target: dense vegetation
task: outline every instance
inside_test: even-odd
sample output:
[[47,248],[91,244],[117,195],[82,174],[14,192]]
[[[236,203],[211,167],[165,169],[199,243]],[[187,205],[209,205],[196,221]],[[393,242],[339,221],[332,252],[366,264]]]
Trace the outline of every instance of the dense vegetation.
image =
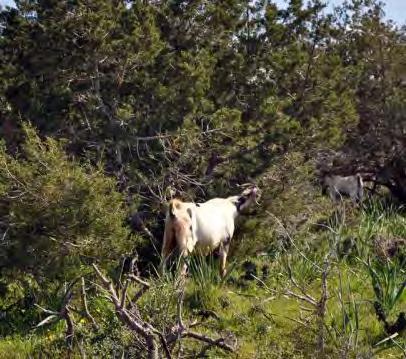
[[[1,9],[0,13],[0,358],[51,357],[149,357],[336,358],[402,357],[406,353],[406,280],[406,220],[403,206],[406,201],[406,31],[384,20],[382,4],[374,0],[351,0],[328,15],[321,0],[290,0],[284,10],[269,1],[93,0],[16,0],[16,8]],[[235,194],[249,181],[261,187],[260,203],[239,220],[226,279],[219,278],[216,258],[194,258],[190,264],[190,275],[185,284],[172,270],[157,275],[166,201],[173,196],[195,201]],[[352,174],[358,171],[380,187],[359,208],[346,201],[336,205],[322,195],[318,180],[325,172]],[[134,327],[132,320],[142,324],[142,328]]]

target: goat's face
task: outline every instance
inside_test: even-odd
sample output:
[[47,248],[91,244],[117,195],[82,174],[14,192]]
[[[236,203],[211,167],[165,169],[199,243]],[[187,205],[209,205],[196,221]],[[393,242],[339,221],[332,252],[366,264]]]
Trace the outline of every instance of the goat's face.
[[237,203],[237,207],[239,211],[241,211],[253,204],[256,200],[259,195],[259,188],[256,186],[251,186],[243,191],[238,197]]
[[173,227],[177,243],[182,255],[186,255],[188,253],[192,252],[195,242],[192,217],[192,212],[190,208],[185,211],[178,211],[176,215],[172,219],[173,223]]

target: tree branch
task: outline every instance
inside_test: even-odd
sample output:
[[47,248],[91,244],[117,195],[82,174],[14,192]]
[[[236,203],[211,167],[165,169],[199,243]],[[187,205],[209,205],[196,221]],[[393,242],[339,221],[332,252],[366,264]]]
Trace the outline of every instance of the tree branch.
[[118,318],[133,331],[140,335],[145,339],[147,347],[148,355],[148,359],[158,359],[159,357],[158,347],[155,335],[158,331],[150,324],[139,319],[137,320],[132,316],[128,312],[125,308],[125,300],[120,300],[112,284],[101,272],[95,264],[92,265],[96,273],[101,280],[105,288],[109,293],[109,295],[115,307]]
[[81,291],[82,301],[86,317],[90,320],[94,329],[98,331],[99,327],[96,321],[92,315],[90,313],[87,302],[86,294],[85,281],[83,276],[81,279]]

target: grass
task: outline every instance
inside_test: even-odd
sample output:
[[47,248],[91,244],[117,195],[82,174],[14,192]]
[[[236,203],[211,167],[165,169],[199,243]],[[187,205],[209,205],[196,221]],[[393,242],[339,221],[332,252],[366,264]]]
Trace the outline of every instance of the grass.
[[376,300],[381,306],[386,313],[390,313],[396,305],[397,303],[405,301],[406,273],[403,269],[404,267],[404,263],[398,263],[395,259],[394,261],[388,260],[384,261],[378,260],[374,260],[372,263],[369,258],[368,261],[364,263],[368,270],[371,280]]
[[34,352],[36,347],[38,344],[38,340],[36,337],[32,338],[21,338],[17,336],[12,337],[7,337],[0,340],[0,358],[17,359],[24,359],[29,357]]
[[[325,331],[325,356],[331,358],[373,357],[380,358],[401,358],[406,344],[405,333],[377,345],[389,336],[374,310],[374,302],[379,300],[392,323],[399,312],[406,308],[406,302],[404,286],[405,270],[404,265],[395,259],[384,262],[377,260],[374,245],[374,237],[406,237],[406,226],[402,210],[376,202],[371,202],[359,211],[347,207],[344,212],[332,211],[326,226],[314,233],[310,224],[289,233],[294,245],[277,247],[270,243],[271,253],[258,257],[234,257],[234,263],[228,264],[228,274],[226,278],[220,278],[218,262],[214,257],[191,257],[189,263],[190,272],[185,294],[184,317],[191,319],[200,318],[198,312],[202,309],[214,311],[218,318],[210,317],[199,327],[199,331],[215,337],[231,335],[238,339],[238,353],[231,354],[212,348],[206,354],[211,358],[317,358],[318,325],[315,308],[304,301],[286,294],[286,289],[302,295],[300,288],[316,300],[321,296],[321,269],[327,254],[331,263],[327,278],[328,296],[324,325]],[[123,353],[136,353],[138,348],[133,336],[123,328],[117,320],[110,304],[100,295],[97,299],[89,299],[89,309],[103,328],[97,333],[92,333],[86,323],[79,323],[77,338],[82,338],[90,356],[119,356]],[[143,317],[147,318],[162,330],[168,330],[176,315],[177,285],[177,268],[166,270],[163,274],[150,278],[151,288],[139,302]],[[58,326],[35,332],[24,338],[15,335],[4,338],[0,341],[0,358],[26,358],[42,351],[64,353],[63,333],[64,329],[62,321]],[[244,280],[244,260],[249,260],[257,266],[261,281]],[[183,346],[185,353],[199,352],[200,346],[185,339]],[[268,276],[263,278],[260,269],[267,266]],[[271,228],[270,233],[278,232]],[[263,237],[260,242],[264,245]]]

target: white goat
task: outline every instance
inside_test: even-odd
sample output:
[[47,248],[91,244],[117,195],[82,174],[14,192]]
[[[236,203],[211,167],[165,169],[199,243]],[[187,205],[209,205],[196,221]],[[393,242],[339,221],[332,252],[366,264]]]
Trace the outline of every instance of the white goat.
[[162,251],[162,265],[164,265],[166,260],[175,247],[177,246],[181,256],[185,257],[191,253],[194,249],[201,254],[206,255],[218,248],[220,257],[220,268],[222,277],[226,274],[226,262],[231,240],[233,236],[235,227],[235,220],[241,211],[253,203],[257,197],[258,191],[258,187],[252,187],[245,190],[239,195],[226,198],[215,198],[203,203],[183,202],[177,199],[170,200],[165,223],[165,230]]

